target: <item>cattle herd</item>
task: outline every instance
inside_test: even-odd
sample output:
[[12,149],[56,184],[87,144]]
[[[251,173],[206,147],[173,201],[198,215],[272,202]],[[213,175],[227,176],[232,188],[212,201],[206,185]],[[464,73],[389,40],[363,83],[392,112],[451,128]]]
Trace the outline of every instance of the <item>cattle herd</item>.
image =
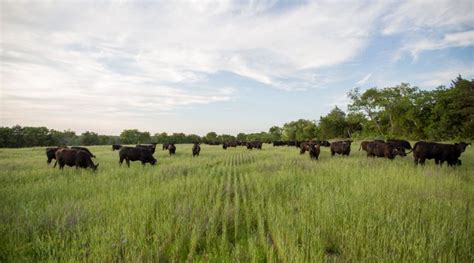
[[[437,165],[441,165],[445,162],[450,166],[461,165],[460,155],[472,144],[463,142],[451,144],[446,144],[431,142],[419,141],[412,147],[408,141],[395,139],[385,140],[361,141],[359,151],[363,150],[367,153],[367,157],[381,157],[393,160],[397,155],[403,157],[407,156],[407,154],[413,153],[414,161],[417,166],[419,164],[424,165],[426,160],[434,159]],[[46,148],[47,163],[50,164],[54,158],[56,161],[53,167],[59,164],[59,169],[63,169],[65,165],[78,168],[89,168],[96,170],[99,165],[94,163],[91,159],[96,157],[90,150],[84,147],[74,146],[70,147],[64,146]],[[277,141],[273,142],[273,147],[282,146],[294,146],[299,149],[300,154],[304,154],[308,151],[311,159],[318,160],[320,153],[320,147],[329,147],[331,156],[337,155],[350,156],[352,140],[330,142],[325,140],[312,140],[310,141]],[[147,163],[154,166],[157,162],[153,155],[155,153],[156,143],[150,144],[139,144],[135,146],[124,146],[117,144],[112,145],[112,151],[119,150],[119,163],[121,166],[124,160],[129,168],[130,166],[130,161],[139,161],[144,165]],[[258,141],[247,142],[239,141],[223,142],[221,147],[225,150],[230,147],[243,146],[250,150],[255,149],[261,150],[263,143]],[[173,143],[164,143],[161,150],[167,150],[171,156],[176,154],[176,145]],[[201,150],[200,143],[194,143],[192,147],[192,157],[198,157]],[[219,145],[220,143],[215,142],[207,144],[214,145]]]

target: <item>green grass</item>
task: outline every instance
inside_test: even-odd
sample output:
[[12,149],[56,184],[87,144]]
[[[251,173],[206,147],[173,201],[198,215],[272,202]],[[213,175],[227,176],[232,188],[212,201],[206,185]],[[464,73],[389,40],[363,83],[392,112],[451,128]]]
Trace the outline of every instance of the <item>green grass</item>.
[[118,152],[112,152],[110,147],[89,147],[97,155],[100,166],[97,172],[66,167],[62,172],[47,165],[44,148],[0,149],[0,261],[60,261],[168,261],[257,262],[266,261],[311,262],[329,261],[410,262],[474,262],[474,232],[473,226],[474,182],[474,150],[469,147],[462,157],[463,166],[456,168],[436,167],[432,160],[424,167],[415,167],[411,154],[403,159],[368,159],[358,150],[358,144],[353,144],[351,157],[331,157],[327,148],[323,148],[319,161],[310,161],[308,154],[300,156],[296,148],[265,145],[262,151],[203,145],[200,158],[191,157],[191,145],[177,145],[177,155],[172,157],[159,149],[156,154],[158,166],[144,166],[133,161],[130,168],[118,166]]

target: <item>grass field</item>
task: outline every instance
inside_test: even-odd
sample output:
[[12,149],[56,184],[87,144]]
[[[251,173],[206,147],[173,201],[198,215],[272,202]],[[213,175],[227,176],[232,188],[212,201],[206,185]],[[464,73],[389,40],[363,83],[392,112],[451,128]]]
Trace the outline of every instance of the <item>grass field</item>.
[[157,150],[158,165],[154,167],[133,162],[130,168],[118,166],[118,152],[112,152],[109,146],[90,147],[100,165],[97,172],[66,167],[62,172],[47,165],[44,148],[0,149],[0,262],[23,261],[31,262],[44,261],[162,261],[260,262],[265,261],[304,262],[337,261],[402,262],[474,262],[474,148],[468,148],[461,158],[464,165],[458,168],[436,167],[432,160],[424,167],[414,167],[412,154],[403,159],[367,159],[363,153],[357,151],[359,144],[353,144],[350,158],[331,157],[327,148],[323,148],[319,161],[310,161],[308,154],[301,156],[296,148],[265,145],[262,151],[203,145],[200,158],[191,157],[191,145],[177,145],[177,156],[170,157],[165,151]]

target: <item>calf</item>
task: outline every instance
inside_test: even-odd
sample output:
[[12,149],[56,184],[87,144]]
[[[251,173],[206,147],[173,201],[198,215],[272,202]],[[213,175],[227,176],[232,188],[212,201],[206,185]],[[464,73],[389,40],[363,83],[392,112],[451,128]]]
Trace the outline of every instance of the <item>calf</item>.
[[331,155],[334,156],[335,154],[339,154],[349,156],[351,148],[350,150],[350,148],[352,141],[348,140],[344,141],[339,141],[331,143],[330,147]]
[[63,169],[65,165],[72,167],[73,165],[77,168],[91,168],[94,170],[98,169],[99,164],[96,165],[92,162],[90,154],[88,152],[78,149],[71,149],[63,148],[56,151],[55,155],[57,160],[54,167],[59,163],[59,169]]
[[200,147],[199,143],[194,143],[193,147],[192,148],[192,153],[193,157],[198,156],[199,156],[201,148]]
[[119,162],[121,166],[124,160],[126,161],[128,167],[130,167],[130,161],[141,161],[142,165],[146,165],[144,164],[149,163],[154,166],[157,162],[157,161],[153,156],[153,155],[149,149],[141,147],[122,147],[119,152]]

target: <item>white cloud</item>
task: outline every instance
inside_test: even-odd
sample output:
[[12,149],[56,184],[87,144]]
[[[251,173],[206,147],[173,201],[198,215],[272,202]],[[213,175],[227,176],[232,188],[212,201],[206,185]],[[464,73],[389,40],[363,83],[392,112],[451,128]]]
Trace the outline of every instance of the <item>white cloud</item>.
[[424,32],[432,33],[436,31],[458,31],[466,27],[474,25],[474,17],[472,14],[474,7],[472,0],[437,0],[433,1],[421,0],[406,0],[404,1],[396,1],[392,8],[383,19],[383,33],[388,35],[419,31]]
[[[400,52],[409,52],[415,60],[418,58],[418,54],[424,51],[433,50],[438,50],[453,47],[465,47],[474,45],[474,31],[467,31],[461,32],[447,34],[441,39],[423,39],[411,42],[408,43],[401,47]],[[399,53],[398,57],[402,56]]]

